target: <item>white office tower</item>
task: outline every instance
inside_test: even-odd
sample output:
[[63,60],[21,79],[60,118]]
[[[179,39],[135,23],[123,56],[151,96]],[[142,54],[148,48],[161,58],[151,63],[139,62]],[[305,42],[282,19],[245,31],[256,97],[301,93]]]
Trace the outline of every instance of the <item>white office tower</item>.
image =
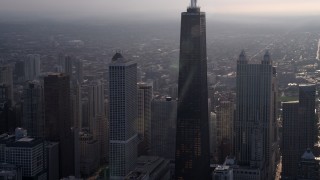
[[28,131],[28,133],[31,137],[35,137],[44,138],[44,129],[45,125],[44,116],[44,95],[43,86],[37,81],[28,81],[23,90],[23,119],[22,124],[24,128]]
[[13,93],[13,70],[12,66],[8,65],[4,65],[6,66],[0,66],[0,84],[2,85],[6,85],[8,88],[8,97],[11,101],[13,105],[14,104]]
[[37,79],[40,75],[40,55],[38,54],[29,54],[25,60],[24,67],[25,77],[25,81],[28,81]]
[[137,158],[137,134],[135,130],[135,120],[137,116],[137,64],[124,59],[120,53],[115,53],[109,66],[109,104],[110,136],[110,155],[109,159],[110,167],[110,179],[123,179],[135,166]]
[[147,153],[150,149],[151,141],[151,103],[153,95],[153,90],[152,86],[145,83],[138,83],[138,116],[136,126],[136,130],[140,137],[141,136],[144,142],[146,151]]

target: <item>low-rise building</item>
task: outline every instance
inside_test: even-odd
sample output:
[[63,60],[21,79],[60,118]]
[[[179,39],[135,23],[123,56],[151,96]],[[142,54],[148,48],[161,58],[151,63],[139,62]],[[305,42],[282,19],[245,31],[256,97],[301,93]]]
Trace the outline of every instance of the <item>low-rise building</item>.
[[140,156],[137,161],[137,166],[135,170],[130,172],[124,179],[127,180],[165,180],[170,179],[171,175],[170,176],[169,164],[169,160],[164,159],[160,157],[154,156]]
[[223,165],[221,167],[220,165],[216,167],[213,173],[213,180],[233,180],[233,169],[231,167]]
[[35,138],[27,137],[23,129],[17,128],[16,131],[16,135],[12,135],[4,134],[0,135],[0,163],[6,163],[14,165],[21,168],[22,177],[25,178],[45,179],[47,175],[45,169],[45,165],[44,140],[39,138]]
[[17,166],[10,164],[4,163],[0,163],[0,179],[3,180],[22,180],[22,175],[21,168],[18,168]]

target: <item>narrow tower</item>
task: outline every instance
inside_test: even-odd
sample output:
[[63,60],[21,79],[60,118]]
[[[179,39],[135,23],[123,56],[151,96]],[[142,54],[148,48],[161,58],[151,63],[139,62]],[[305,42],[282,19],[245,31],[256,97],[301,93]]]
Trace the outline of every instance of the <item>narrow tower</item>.
[[122,180],[131,171],[135,168],[137,155],[137,141],[138,139],[134,124],[137,117],[137,64],[132,61],[127,60],[118,52],[113,56],[112,61],[109,65],[109,107],[110,133],[109,131],[110,139],[109,143],[110,151],[109,157],[110,175],[110,180]]
[[176,141],[176,161],[175,168],[176,174],[176,179],[182,180],[193,179],[210,179],[210,165],[208,115],[208,101],[207,78],[207,64],[206,41],[206,27],[205,12],[200,12],[200,8],[196,4],[196,0],[192,0],[191,5],[187,10],[187,12],[183,12],[181,16],[180,58],[179,63],[178,96],[177,124]]

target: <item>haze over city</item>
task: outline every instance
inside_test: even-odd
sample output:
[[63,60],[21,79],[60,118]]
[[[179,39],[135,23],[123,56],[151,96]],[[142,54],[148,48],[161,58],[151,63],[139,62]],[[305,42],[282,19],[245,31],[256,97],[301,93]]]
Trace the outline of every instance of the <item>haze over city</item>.
[[[4,19],[4,17],[19,18],[27,17],[37,19],[45,18],[62,19],[69,19],[96,18],[116,21],[121,20],[131,19],[131,16],[139,16],[144,20],[154,21],[164,19],[178,19],[177,14],[182,11],[185,4],[190,3],[186,0],[116,0],[93,0],[89,1],[83,0],[70,0],[66,1],[60,0],[48,0],[44,1],[40,0],[29,0],[25,1],[15,0],[6,1],[2,0],[0,8],[0,13]],[[202,0],[197,3],[206,11],[209,16],[214,15],[232,16],[236,15],[263,16],[271,17],[278,16],[316,16],[320,15],[320,2],[317,0],[280,0]],[[148,18],[142,17],[146,15]]]
[[320,92],[320,0],[0,0],[0,179],[25,180],[142,180],[249,180],[320,180]]

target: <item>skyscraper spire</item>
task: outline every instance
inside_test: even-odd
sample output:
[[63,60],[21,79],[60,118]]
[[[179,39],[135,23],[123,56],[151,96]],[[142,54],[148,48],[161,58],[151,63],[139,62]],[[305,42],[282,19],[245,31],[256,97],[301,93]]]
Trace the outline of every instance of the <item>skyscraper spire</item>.
[[191,0],[191,8],[196,8],[197,6],[197,0]]

